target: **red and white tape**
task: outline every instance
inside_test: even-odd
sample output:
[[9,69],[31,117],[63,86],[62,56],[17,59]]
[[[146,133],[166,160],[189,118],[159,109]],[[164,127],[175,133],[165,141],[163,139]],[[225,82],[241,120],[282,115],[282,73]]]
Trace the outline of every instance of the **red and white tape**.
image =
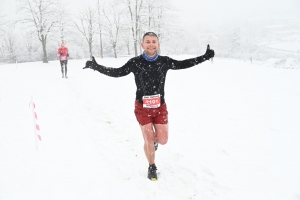
[[39,126],[37,114],[35,110],[35,104],[32,100],[29,104],[29,108],[30,106],[32,107],[33,119],[35,131],[36,136],[41,142],[42,140],[40,133],[40,126]]

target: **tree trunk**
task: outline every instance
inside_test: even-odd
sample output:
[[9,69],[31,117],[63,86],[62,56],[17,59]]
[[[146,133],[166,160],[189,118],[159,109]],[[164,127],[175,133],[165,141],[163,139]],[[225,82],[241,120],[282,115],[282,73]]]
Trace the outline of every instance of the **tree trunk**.
[[113,44],[114,56],[116,59],[117,57],[116,44],[117,43]]
[[137,47],[138,39],[138,21],[139,23],[138,18],[138,0],[136,0],[135,16],[135,45],[136,53],[135,57],[136,56],[138,55],[138,45]]
[[101,28],[100,30],[100,57],[103,58],[103,46],[102,39]]
[[92,42],[90,40],[89,44],[89,48],[90,58],[92,61],[92,55],[93,57],[92,50]]
[[99,0],[98,1],[98,21],[99,29],[100,43],[100,57],[103,58],[103,50],[102,35],[101,26],[100,15],[101,17],[100,12],[100,5]]
[[130,48],[129,39],[127,43],[126,42],[127,50],[128,55],[130,55]]
[[137,43],[136,38],[134,34],[134,28],[132,28],[133,37],[134,43],[134,47],[135,55],[136,57],[138,53],[137,50]]
[[41,40],[43,51],[43,63],[48,63],[47,53],[46,46],[46,39],[44,35],[42,35],[42,42]]

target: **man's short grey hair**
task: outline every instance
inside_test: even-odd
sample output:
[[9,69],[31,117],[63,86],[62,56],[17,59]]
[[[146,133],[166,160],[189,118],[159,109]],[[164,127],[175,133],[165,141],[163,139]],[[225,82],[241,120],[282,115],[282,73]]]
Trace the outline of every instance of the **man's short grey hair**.
[[158,40],[158,36],[153,32],[146,32],[143,37],[143,42],[146,35],[147,36],[153,36],[157,37]]

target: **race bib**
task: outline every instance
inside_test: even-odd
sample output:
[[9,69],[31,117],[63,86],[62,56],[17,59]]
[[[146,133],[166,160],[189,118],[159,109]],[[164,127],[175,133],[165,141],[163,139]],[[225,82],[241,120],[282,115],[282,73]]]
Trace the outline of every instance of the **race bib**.
[[160,94],[155,95],[143,96],[142,101],[143,99],[143,107],[146,108],[156,108],[160,107],[161,101]]

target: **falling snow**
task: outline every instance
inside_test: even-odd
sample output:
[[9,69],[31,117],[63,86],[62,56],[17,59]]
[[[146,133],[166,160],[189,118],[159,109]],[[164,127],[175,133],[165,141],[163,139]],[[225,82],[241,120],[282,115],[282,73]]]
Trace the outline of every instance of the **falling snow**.
[[[153,183],[146,178],[148,164],[143,151],[143,138],[133,112],[134,106],[135,90],[134,77],[130,75],[117,79],[105,76],[92,70],[82,70],[86,60],[70,60],[68,67],[69,80],[61,78],[59,61],[54,61],[44,65],[40,62],[0,65],[0,198],[6,200],[71,200],[128,199],[178,199],[251,200],[255,199],[290,200],[300,199],[300,126],[299,122],[300,104],[300,69],[272,67],[268,65],[215,58],[213,65],[210,61],[186,70],[170,70],[166,84],[166,98],[169,114],[169,139],[167,145],[160,145],[156,154],[156,163],[159,174],[159,180]],[[32,96],[36,106],[35,110],[38,116],[42,141],[38,141],[37,151],[32,115],[29,105]],[[98,59],[100,64],[107,66],[120,66],[126,63],[128,58],[106,59]]]

